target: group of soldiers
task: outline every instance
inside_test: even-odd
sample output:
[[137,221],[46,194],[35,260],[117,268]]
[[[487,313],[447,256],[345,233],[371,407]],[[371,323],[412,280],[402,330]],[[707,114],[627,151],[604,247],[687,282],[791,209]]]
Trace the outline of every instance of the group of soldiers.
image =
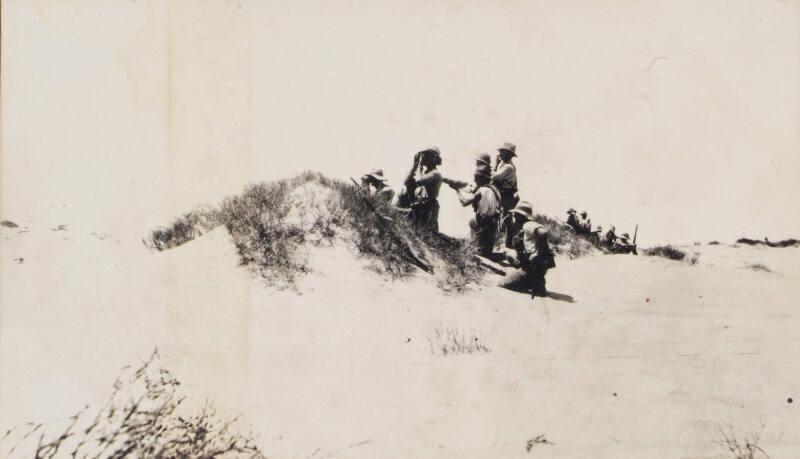
[[625,254],[630,253],[637,255],[637,253],[635,241],[631,242],[630,236],[627,232],[617,236],[615,226],[611,225],[608,230],[604,234],[602,226],[592,229],[591,221],[588,217],[588,212],[582,211],[579,215],[573,207],[567,210],[567,225],[577,234],[582,235],[594,245],[611,253],[616,253]]
[[[517,155],[515,144],[505,143],[497,149],[495,163],[487,152],[476,156],[473,184],[444,177],[438,167],[442,162],[440,149],[432,146],[415,154],[413,166],[406,177],[402,188],[397,194],[389,187],[381,169],[373,170],[362,177],[362,185],[375,199],[382,200],[407,213],[413,225],[438,233],[439,195],[442,183],[446,184],[456,191],[459,202],[463,207],[472,206],[475,215],[469,222],[472,243],[476,248],[479,256],[494,262],[507,262],[516,269],[506,276],[500,286],[514,290],[528,292],[535,296],[546,296],[545,272],[555,267],[554,256],[548,241],[548,229],[535,222],[531,204],[520,200],[518,193],[516,167],[513,160]],[[497,239],[503,239],[500,251],[495,251]]]

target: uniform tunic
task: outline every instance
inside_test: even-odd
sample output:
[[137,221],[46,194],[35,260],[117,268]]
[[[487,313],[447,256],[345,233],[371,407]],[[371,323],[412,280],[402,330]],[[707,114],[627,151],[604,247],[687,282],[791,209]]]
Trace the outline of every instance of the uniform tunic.
[[414,192],[415,197],[415,201],[412,205],[411,217],[414,224],[438,232],[438,219],[439,209],[438,196],[442,181],[442,175],[440,171],[433,169],[426,172],[418,171],[415,175],[414,180],[417,186]]

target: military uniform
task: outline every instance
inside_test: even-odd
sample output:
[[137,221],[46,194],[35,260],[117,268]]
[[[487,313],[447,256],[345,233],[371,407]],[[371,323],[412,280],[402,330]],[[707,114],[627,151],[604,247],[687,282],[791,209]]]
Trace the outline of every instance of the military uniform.
[[438,232],[438,222],[439,206],[438,197],[443,178],[441,172],[434,167],[442,162],[439,151],[437,147],[432,147],[419,153],[422,155],[431,155],[433,167],[427,168],[420,167],[416,172],[413,179],[415,185],[414,194],[414,200],[411,206],[411,220],[413,224]]
[[[458,191],[459,199],[462,205],[472,205],[476,215],[470,220],[471,240],[480,256],[491,257],[494,251],[494,246],[496,241],[501,212],[500,203],[500,193],[493,185],[480,185],[476,183],[473,187],[463,188]],[[482,166],[475,171],[476,181],[482,176],[487,183],[492,173],[488,167]]]
[[615,233],[615,227],[613,226],[609,228],[609,229],[606,233],[603,238],[603,242],[609,249],[613,248],[614,245],[617,239],[617,237]]
[[570,208],[567,213],[568,213],[567,223],[571,228],[577,232],[581,232],[581,225],[575,210]]
[[615,253],[626,254],[631,253],[635,255],[638,255],[635,244],[628,243],[630,236],[626,232],[622,236],[616,239],[611,249]]
[[509,157],[507,161],[498,161],[494,171],[491,177],[491,182],[499,191],[501,195],[501,206],[504,216],[515,207],[519,200],[517,184],[517,180],[516,167],[513,163],[511,158],[515,156],[516,145],[510,143],[506,143],[497,150],[499,151],[509,153]]
[[364,175],[361,180],[365,185],[368,194],[380,202],[392,203],[395,196],[395,192],[390,186],[386,184],[386,179],[384,178],[382,169],[376,169]]
[[522,224],[521,228],[514,238],[513,245],[517,253],[517,259],[520,269],[511,273],[501,282],[500,286],[506,288],[517,291],[531,292],[532,296],[547,296],[545,276],[548,270],[556,267],[553,253],[548,242],[549,232],[544,226],[532,221],[532,211],[530,204],[522,202],[512,211],[527,221]]

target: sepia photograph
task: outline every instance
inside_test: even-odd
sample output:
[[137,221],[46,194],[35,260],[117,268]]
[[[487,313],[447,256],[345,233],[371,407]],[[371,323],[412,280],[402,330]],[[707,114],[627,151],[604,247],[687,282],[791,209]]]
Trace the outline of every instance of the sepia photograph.
[[800,0],[599,1],[349,0],[0,0],[0,459],[168,459],[434,459],[537,458],[776,459],[800,456]]

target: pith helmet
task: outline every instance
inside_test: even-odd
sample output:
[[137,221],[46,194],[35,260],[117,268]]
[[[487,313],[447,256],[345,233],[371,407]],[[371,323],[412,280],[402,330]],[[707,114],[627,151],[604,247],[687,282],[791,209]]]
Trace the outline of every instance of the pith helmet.
[[479,165],[485,165],[489,167],[491,167],[491,159],[489,154],[487,153],[481,153],[475,157],[476,163]]
[[622,236],[623,239],[630,239],[630,237],[629,233],[623,233]]
[[516,156],[516,145],[508,142],[507,142],[502,145],[502,146],[498,148],[498,151],[505,151],[510,152],[512,156]]
[[435,165],[436,164],[441,164],[441,154],[439,148],[435,146],[430,147],[420,151],[419,154],[422,156],[426,154],[430,155],[433,157]]
[[362,177],[363,178],[370,178],[383,182],[388,181],[384,178],[383,169],[378,168],[380,169],[375,169],[369,172]]
[[573,208],[569,208],[567,212],[569,214],[576,213],[576,210]]
[[511,212],[521,216],[529,220],[533,220],[533,215],[532,206],[529,202],[525,201],[520,201],[515,208],[510,211]]
[[476,177],[483,177],[487,179],[491,179],[491,171],[489,167],[487,166],[482,165],[477,167],[474,173],[475,178]]

